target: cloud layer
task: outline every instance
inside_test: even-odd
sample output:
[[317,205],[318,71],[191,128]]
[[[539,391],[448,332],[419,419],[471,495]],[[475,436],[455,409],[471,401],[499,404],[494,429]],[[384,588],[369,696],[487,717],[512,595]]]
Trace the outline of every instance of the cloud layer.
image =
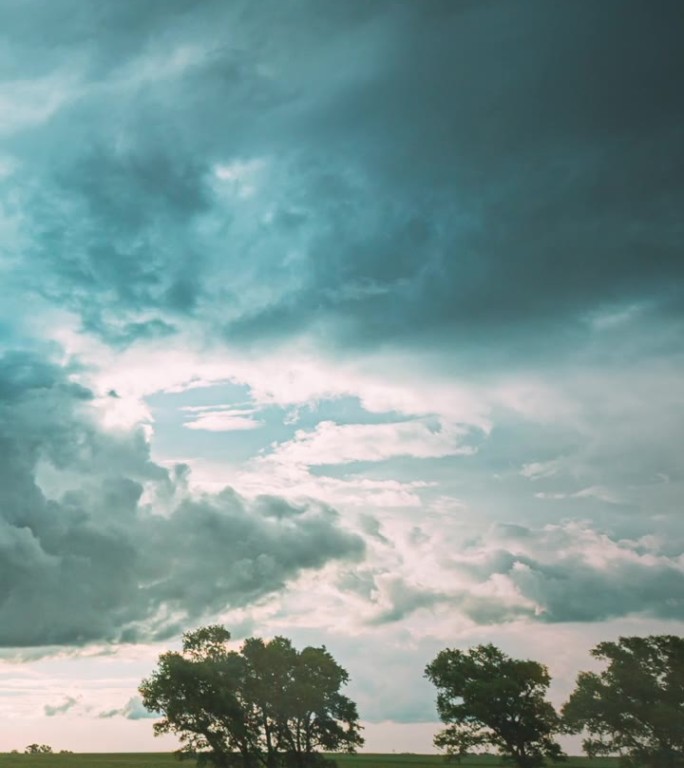
[[[77,313],[86,329],[122,346],[143,338],[166,339],[190,322],[236,345],[279,342],[306,333],[348,350],[380,344],[430,346],[482,359],[541,354],[588,341],[587,316],[642,307],[648,316],[681,316],[679,234],[683,153],[678,135],[683,116],[676,73],[684,68],[676,33],[683,19],[680,4],[665,1],[657,14],[641,3],[564,4],[552,10],[541,1],[513,9],[497,3],[378,2],[362,9],[303,1],[284,10],[277,4],[148,4],[105,2],[96,10],[74,0],[55,12],[50,3],[35,0],[8,10],[5,26],[15,70],[4,84],[7,185],[12,189],[6,213],[20,258],[12,279],[28,290]],[[25,20],[38,16],[45,19],[38,37]]]
[[[166,642],[191,625],[219,617],[240,634],[283,634],[346,654],[368,720],[426,721],[434,717],[431,692],[419,673],[444,644],[501,640],[512,653],[533,655],[532,638],[551,660],[625,625],[647,632],[684,621],[681,501],[684,491],[681,214],[684,188],[682,3],[677,0],[584,3],[376,0],[372,3],[188,0],[2,0],[0,115],[0,646],[30,646],[108,644]],[[124,687],[82,701],[68,680],[35,710],[62,723],[87,715],[100,727],[128,726],[143,715],[134,685],[147,671],[137,668]]]

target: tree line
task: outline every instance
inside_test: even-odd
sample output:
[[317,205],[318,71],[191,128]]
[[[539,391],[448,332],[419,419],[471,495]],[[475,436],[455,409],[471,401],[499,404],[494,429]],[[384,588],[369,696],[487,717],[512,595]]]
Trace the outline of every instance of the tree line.
[[[535,661],[512,658],[490,643],[465,650],[446,648],[425,668],[425,676],[436,686],[437,710],[446,728],[435,737],[435,745],[456,759],[492,748],[520,768],[533,768],[566,759],[556,739],[561,734],[584,733],[583,747],[588,756],[619,755],[628,766],[654,768],[684,768],[684,638],[671,635],[620,638],[617,642],[600,642],[590,653],[605,666],[601,672],[580,672],[570,698],[558,712],[546,698],[551,680],[547,667]],[[364,743],[356,704],[340,691],[350,677],[324,647],[307,647],[298,652],[287,638],[249,638],[238,651],[229,648],[230,632],[214,624],[185,634],[181,651],[161,654],[155,672],[139,686],[144,706],[163,718],[153,726],[156,734],[173,733],[181,740],[181,755],[190,755],[217,768],[309,768],[323,763],[327,752],[353,752]]]

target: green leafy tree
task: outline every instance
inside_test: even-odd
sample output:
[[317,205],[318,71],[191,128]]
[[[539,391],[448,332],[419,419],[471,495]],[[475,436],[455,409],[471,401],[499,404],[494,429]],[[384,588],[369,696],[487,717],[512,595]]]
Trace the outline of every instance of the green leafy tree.
[[591,651],[593,657],[609,663],[601,673],[581,672],[578,677],[575,690],[563,708],[563,719],[568,732],[586,731],[589,735],[582,744],[589,756],[619,754],[626,764],[650,766],[654,768],[673,768],[684,765],[684,638],[670,635],[645,637],[622,637],[616,642],[602,642]]
[[306,648],[298,652],[287,638],[277,637],[269,642],[256,638],[247,639],[239,652],[229,649],[230,634],[221,626],[209,626],[184,635],[182,652],[162,653],[155,673],[141,684],[140,690],[146,709],[162,713],[163,719],[154,725],[155,733],[176,733],[180,738],[183,751],[209,761],[219,768],[240,764],[246,768],[279,768],[283,766],[306,768],[322,760],[321,751],[352,751],[363,743],[355,704],[339,691],[348,680],[347,673],[324,648]]
[[163,720],[154,724],[155,735],[173,733],[178,735],[182,746],[181,752],[205,758],[219,768],[234,765],[241,757],[244,767],[256,765],[255,729],[250,721],[250,713],[244,702],[244,691],[247,669],[244,658],[227,647],[231,634],[221,626],[209,626],[184,635],[182,652],[166,652],[159,657],[157,668],[150,677],[142,682],[140,690],[144,706],[151,711],[163,713]]
[[426,668],[426,675],[437,688],[437,708],[441,719],[448,727],[435,737],[435,745],[458,758],[471,751],[479,751],[486,747],[495,747],[504,756],[512,760],[521,768],[535,768],[543,764],[547,757],[555,761],[565,757],[552,736],[559,730],[559,718],[552,706],[545,698],[550,682],[550,677],[546,667],[534,661],[512,659],[492,644],[476,646],[466,652],[453,649],[444,649]]

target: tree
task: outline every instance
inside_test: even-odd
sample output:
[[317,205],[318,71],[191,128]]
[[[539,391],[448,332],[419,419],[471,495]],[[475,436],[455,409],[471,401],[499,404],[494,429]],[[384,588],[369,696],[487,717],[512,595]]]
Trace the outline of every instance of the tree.
[[321,760],[320,750],[353,751],[362,743],[356,705],[339,691],[349,676],[324,647],[296,650],[288,639],[279,636],[268,642],[255,638],[247,639],[239,652],[229,649],[230,632],[219,626],[208,626],[183,635],[183,651],[163,653],[153,674],[141,684],[140,691],[145,707],[164,716],[154,727],[156,733],[176,733],[180,738],[183,752],[198,756],[220,768],[240,764],[245,768],[280,768],[284,766],[306,768]]
[[154,725],[155,734],[174,733],[179,735],[183,753],[208,755],[212,763],[220,768],[232,765],[235,761],[235,753],[241,755],[245,766],[252,765],[251,756],[255,749],[250,740],[251,731],[242,698],[246,668],[244,660],[235,652],[229,650],[226,644],[231,636],[223,627],[214,626],[199,629],[183,636],[183,653],[167,652],[159,657],[157,670],[141,684],[140,689],[144,706],[150,710],[164,714],[164,719]]
[[493,645],[480,645],[465,652],[453,649],[444,649],[426,668],[426,675],[437,688],[437,707],[441,720],[449,726],[435,737],[435,745],[458,757],[469,751],[492,745],[522,768],[535,768],[543,764],[546,756],[555,761],[565,757],[552,736],[559,730],[559,718],[551,704],[544,699],[550,682],[549,673],[544,666],[534,661],[512,659]]
[[315,762],[314,755],[320,751],[353,750],[362,743],[356,705],[348,698],[340,693],[340,688],[348,682],[349,676],[325,648],[307,647],[298,653],[287,638],[278,637],[267,643],[257,638],[252,638],[243,643],[242,654],[247,661],[251,676],[247,691],[254,710],[259,713],[264,752],[272,757],[271,766],[280,761],[302,768]]
[[29,745],[25,748],[25,754],[51,754],[53,751],[49,745],[33,743]]
[[575,690],[563,708],[563,719],[568,732],[586,731],[589,735],[582,744],[589,756],[619,754],[626,764],[650,766],[654,768],[673,768],[684,765],[684,638],[670,635],[643,637],[622,637],[616,642],[601,642],[591,652],[592,656],[609,664],[601,673],[581,672],[578,676]]

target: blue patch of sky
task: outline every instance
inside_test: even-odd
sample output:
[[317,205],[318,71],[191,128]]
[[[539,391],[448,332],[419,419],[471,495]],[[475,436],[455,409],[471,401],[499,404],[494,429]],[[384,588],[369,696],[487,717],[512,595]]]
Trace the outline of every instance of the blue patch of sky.
[[311,430],[322,421],[332,421],[339,424],[363,424],[361,425],[392,423],[406,420],[406,416],[396,411],[370,412],[363,407],[358,397],[339,397],[339,398],[319,400],[299,410],[296,425],[297,429]]
[[0,344],[5,345],[13,339],[14,335],[13,330],[11,325],[5,321],[0,319]]
[[199,412],[182,410],[186,408],[204,408],[229,406],[236,409],[251,409],[253,405],[248,387],[228,382],[217,385],[193,388],[179,392],[163,392],[149,396],[146,400],[154,419],[155,438],[153,445],[153,455],[162,460],[200,458],[238,463],[254,456],[265,443],[284,438],[290,433],[291,428],[282,426],[283,409],[275,407],[268,407],[260,410],[251,417],[264,424],[252,430],[214,431],[187,428],[187,424],[192,422]]
[[[274,405],[256,406],[248,386],[224,381],[220,384],[188,389],[181,392],[163,392],[148,396],[146,400],[154,419],[155,437],[153,448],[155,456],[161,460],[199,458],[239,463],[268,450],[270,444],[284,442],[293,438],[298,430],[311,431],[322,421],[333,421],[340,424],[379,424],[405,420],[405,416],[393,411],[373,414],[364,409],[357,397],[346,397],[316,401],[297,408]],[[183,410],[187,408],[213,408],[254,410],[250,417],[261,423],[259,427],[248,430],[211,431],[203,429],[188,429],[187,424],[192,422],[199,412]],[[350,472],[348,467],[342,474]],[[333,471],[325,473],[335,476]]]

